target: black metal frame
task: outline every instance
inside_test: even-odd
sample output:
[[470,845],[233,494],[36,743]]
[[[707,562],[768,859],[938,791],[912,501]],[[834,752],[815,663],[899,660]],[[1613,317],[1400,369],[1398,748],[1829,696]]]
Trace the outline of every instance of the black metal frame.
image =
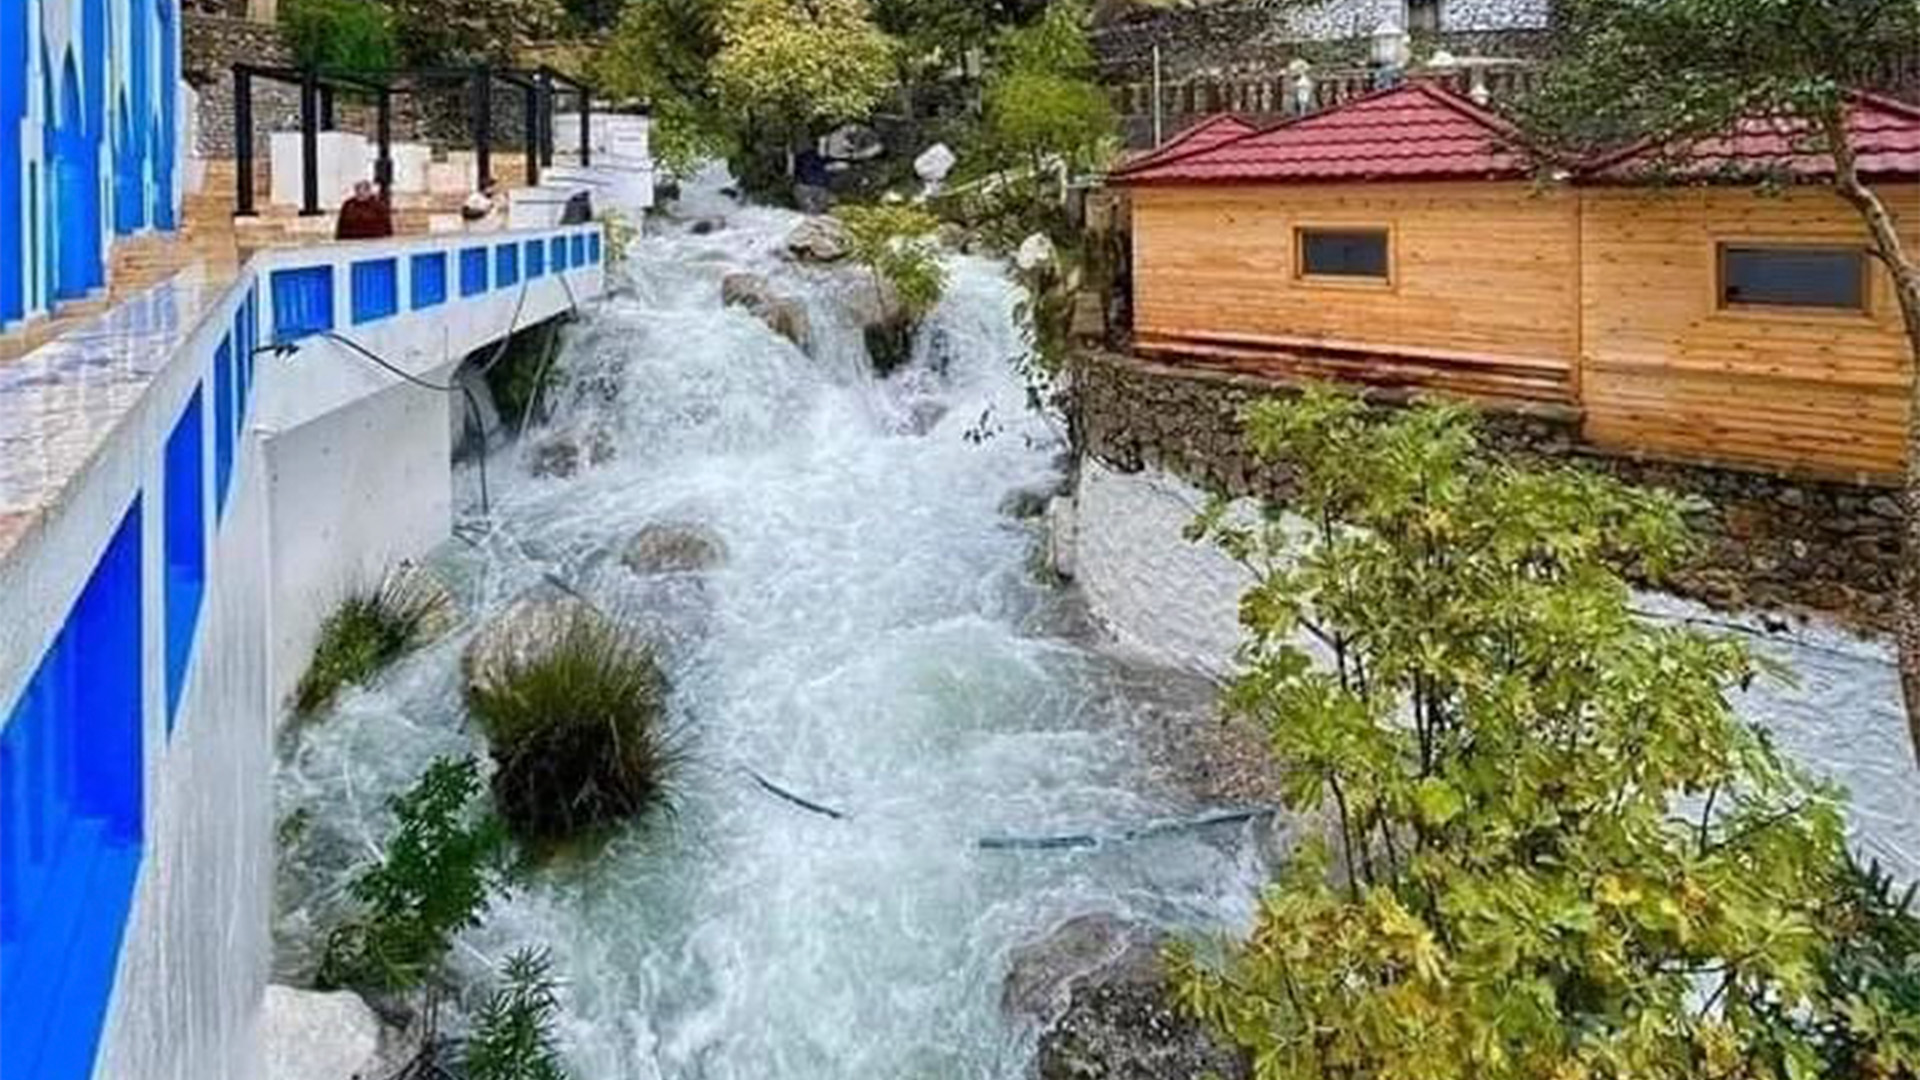
[[301,215],[319,216],[318,132],[335,128],[335,91],[345,90],[371,93],[377,101],[377,154],[374,174],[384,197],[392,194],[392,104],[394,95],[416,95],[432,87],[465,83],[468,91],[479,186],[483,188],[492,182],[492,92],[498,83],[521,89],[525,106],[524,141],[527,186],[539,184],[542,166],[552,166],[554,151],[553,108],[556,95],[572,95],[578,100],[580,113],[579,154],[582,166],[591,165],[591,87],[547,67],[528,70],[491,67],[420,69],[384,73],[382,79],[278,66],[235,63],[232,68],[235,99],[236,216],[255,215],[252,85],[255,78],[296,86],[300,89],[303,181]]

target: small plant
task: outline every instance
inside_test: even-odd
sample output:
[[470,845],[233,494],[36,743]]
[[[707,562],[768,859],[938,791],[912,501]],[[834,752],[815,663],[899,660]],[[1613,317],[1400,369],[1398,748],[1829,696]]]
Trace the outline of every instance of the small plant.
[[639,238],[640,230],[625,214],[613,209],[601,210],[599,215],[604,227],[606,250],[606,264],[610,267],[618,267],[627,263],[631,245]]
[[847,231],[851,257],[869,270],[884,311],[890,296],[898,301],[897,313],[867,331],[867,343],[875,366],[884,376],[910,357],[913,332],[922,318],[938,304],[949,280],[935,238],[940,223],[937,217],[920,208],[902,203],[843,207],[835,215]]
[[670,803],[671,780],[682,754],[664,724],[665,680],[650,648],[628,631],[589,611],[570,616],[556,639],[542,651],[505,660],[497,676],[470,685],[468,707],[489,739],[496,766],[492,787],[498,810],[518,837],[538,843],[558,843]]
[[559,1008],[548,956],[542,951],[524,950],[509,957],[502,973],[503,985],[491,995],[480,1011],[465,1049],[466,1080],[565,1080],[567,1074],[560,1062],[551,1027]]
[[322,989],[349,987],[372,991],[403,992],[423,986],[443,960],[455,932],[478,925],[496,890],[504,885],[508,851],[505,832],[497,818],[474,807],[481,782],[475,759],[444,758],[434,761],[410,790],[388,800],[397,822],[378,861],[359,871],[348,890],[361,909],[358,916],[336,928],[326,940],[316,981]]
[[312,661],[295,689],[295,712],[309,716],[329,705],[342,687],[363,682],[424,641],[433,618],[438,614],[444,601],[417,572],[391,573],[377,589],[351,592],[323,623]]

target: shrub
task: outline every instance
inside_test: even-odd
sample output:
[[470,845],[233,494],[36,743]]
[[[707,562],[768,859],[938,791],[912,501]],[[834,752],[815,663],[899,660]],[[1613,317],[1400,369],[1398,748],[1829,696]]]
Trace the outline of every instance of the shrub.
[[317,980],[322,989],[349,987],[372,991],[403,992],[423,985],[442,961],[456,932],[477,925],[495,890],[503,885],[508,851],[505,833],[497,819],[474,808],[480,783],[477,761],[470,759],[437,759],[410,790],[388,801],[397,823],[379,859],[358,872],[348,889],[361,911],[334,930],[325,942]]
[[280,8],[280,26],[296,65],[345,74],[376,74],[395,68],[398,51],[388,9],[372,0],[290,0]]
[[497,807],[513,831],[525,840],[548,843],[563,841],[670,803],[670,783],[682,755],[664,720],[665,682],[650,648],[631,633],[587,610],[570,616],[551,646],[503,660],[497,677],[469,684],[468,707],[489,739],[496,769],[492,784]]
[[948,280],[935,237],[940,221],[925,210],[902,203],[841,207],[835,214],[847,231],[850,256],[869,270],[885,311],[889,294],[898,301],[897,313],[866,329],[866,344],[875,367],[883,376],[910,358],[913,334],[920,320],[940,302]]
[[312,660],[295,689],[295,712],[301,715],[309,715],[329,705],[342,687],[363,682],[424,641],[433,618],[440,612],[444,599],[416,572],[391,573],[377,589],[352,591],[324,621]]
[[465,1075],[468,1080],[565,1080],[566,1075],[554,1044],[552,1025],[559,1008],[547,954],[526,949],[508,958],[502,976],[503,986],[494,992],[480,1010],[465,1049]]
[[1742,644],[1636,618],[1622,571],[1658,575],[1688,547],[1678,501],[1576,470],[1526,471],[1482,458],[1471,418],[1458,408],[1421,407],[1380,419],[1352,398],[1317,390],[1296,401],[1256,404],[1246,417],[1254,451],[1292,470],[1292,500],[1251,525],[1228,517],[1218,502],[1195,524],[1257,576],[1240,609],[1248,634],[1227,705],[1269,731],[1289,809],[1325,815],[1330,840],[1312,844],[1263,897],[1252,936],[1211,963],[1178,949],[1172,958],[1181,1005],[1248,1051],[1260,1077],[1464,1080],[1808,1076],[1818,1072],[1818,1046],[1776,1015],[1859,1028],[1852,1004],[1823,992],[1820,971],[1839,954],[1832,910],[1845,871],[1837,804],[1781,760],[1760,730],[1736,716],[1727,695],[1761,673]]

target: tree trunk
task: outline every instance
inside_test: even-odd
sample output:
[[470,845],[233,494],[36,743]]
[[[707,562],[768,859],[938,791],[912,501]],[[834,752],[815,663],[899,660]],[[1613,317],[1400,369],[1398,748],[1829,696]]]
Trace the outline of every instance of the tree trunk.
[[1834,165],[1838,192],[1863,216],[1873,240],[1875,253],[1889,271],[1903,318],[1911,358],[1906,461],[1900,498],[1902,514],[1902,547],[1895,598],[1897,649],[1903,701],[1916,760],[1920,762],[1920,266],[1904,249],[1898,223],[1878,195],[1859,178],[1853,151],[1847,140],[1843,115],[1837,109],[1821,118]]

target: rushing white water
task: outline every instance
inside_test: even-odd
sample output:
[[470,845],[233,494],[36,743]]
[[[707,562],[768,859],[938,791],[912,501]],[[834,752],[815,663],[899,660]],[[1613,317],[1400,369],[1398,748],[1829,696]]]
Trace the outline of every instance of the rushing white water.
[[[914,363],[887,381],[872,376],[846,308],[865,286],[854,273],[793,266],[776,255],[794,215],[719,204],[730,224],[705,238],[671,227],[636,246],[630,287],[569,332],[555,429],[610,440],[616,458],[568,479],[532,478],[518,452],[493,460],[493,514],[437,560],[478,613],[462,633],[418,654],[299,734],[280,777],[282,811],[305,808],[313,820],[289,873],[280,935],[289,968],[338,909],[339,870],[381,835],[380,799],[404,787],[433,756],[480,746],[462,724],[456,658],[473,626],[549,573],[649,628],[663,641],[673,688],[671,708],[694,753],[678,815],[625,835],[593,860],[541,870],[461,940],[457,966],[470,978],[518,946],[547,947],[565,984],[563,1043],[578,1078],[999,1078],[1023,1073],[1033,1032],[1000,1009],[1009,953],[1071,915],[1100,911],[1188,930],[1245,924],[1261,866],[1237,827],[1181,833],[1083,851],[982,851],[980,837],[1111,831],[1193,809],[1128,739],[1129,717],[1140,707],[1199,709],[1154,673],[1129,668],[1061,629],[1074,621],[1030,570],[1034,533],[999,510],[1010,491],[1057,482],[1059,440],[1008,366],[1021,347],[1014,316],[1017,291],[995,263],[956,259],[948,296],[922,333]],[[725,540],[727,561],[707,574],[646,583],[605,555],[648,522],[699,522]],[[722,275],[752,269],[809,305],[815,342],[811,358],[718,297]],[[768,795],[743,766],[849,815],[833,821]]]

